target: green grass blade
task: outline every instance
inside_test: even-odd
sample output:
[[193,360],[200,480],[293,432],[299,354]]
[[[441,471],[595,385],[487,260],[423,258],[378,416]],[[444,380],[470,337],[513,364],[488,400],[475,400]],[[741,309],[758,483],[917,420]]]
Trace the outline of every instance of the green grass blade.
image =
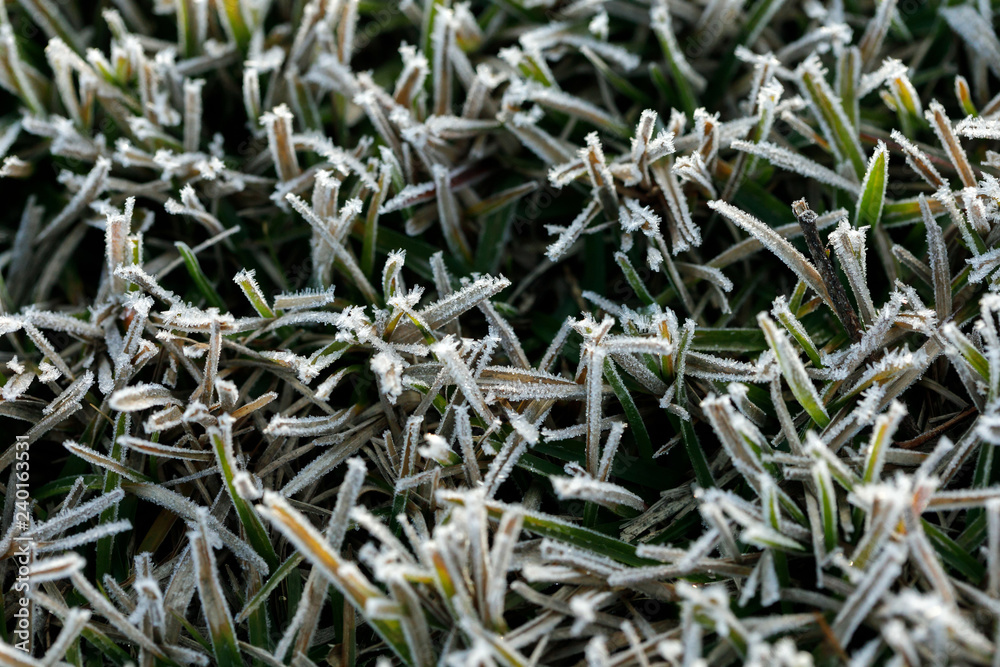
[[[369,604],[387,599],[381,591],[368,581],[364,574],[357,568],[343,568],[345,560],[332,549],[322,534],[283,498],[272,492],[264,492],[264,505],[258,506],[260,513],[270,520],[280,532],[314,564],[319,567],[333,583],[359,611],[364,612]],[[395,618],[368,618],[369,624],[406,664],[414,664],[411,652],[400,621]]]
[[[655,564],[655,561],[636,555],[636,548],[632,545],[591,529],[581,527],[555,517],[538,513],[529,512],[524,515],[523,528],[539,535],[564,542],[588,551],[611,558],[626,565],[639,566]],[[488,501],[485,506],[491,521],[499,522],[506,511],[511,511],[508,505],[497,501]],[[461,505],[465,504],[465,496],[441,491],[439,497],[445,502]]]
[[621,252],[616,252],[614,256],[615,261],[621,269],[628,283],[639,299],[646,305],[652,305],[655,300],[648,291],[638,274],[625,253]]
[[604,364],[604,376],[614,391],[622,406],[634,437],[641,457],[645,460],[652,460],[653,452],[650,438],[640,413],[631,395],[611,359],[606,358]]
[[985,568],[978,560],[956,542],[950,538],[937,526],[921,518],[921,523],[924,531],[927,535],[935,549],[945,562],[964,576],[969,578],[973,584],[979,584],[985,576]]
[[212,284],[205,275],[201,268],[196,256],[189,246],[185,243],[181,241],[176,241],[175,246],[183,259],[186,268],[193,281],[198,289],[205,298],[209,305],[217,308],[222,312],[226,312],[226,308],[224,303]]
[[720,351],[750,353],[763,351],[768,348],[766,338],[759,329],[741,328],[718,328],[698,327],[695,332],[691,347],[692,350],[722,352]]
[[[689,419],[674,417],[675,420],[680,422],[680,430],[685,449],[693,467],[696,481],[700,487],[707,489],[716,486],[706,454]],[[693,328],[685,326],[683,330],[678,345],[677,375],[675,380],[677,388],[676,403],[687,410],[687,391],[684,378],[685,358],[694,338]]]
[[[110,535],[97,541],[97,555],[95,563],[97,580],[102,581],[104,575],[111,572],[114,535]],[[116,461],[121,460],[122,447],[119,438],[127,433],[131,421],[128,413],[118,413],[115,422],[115,431],[110,456]],[[118,485],[121,477],[115,472],[109,469],[105,471],[102,492],[106,494],[112,492]],[[110,523],[118,519],[118,506],[114,505],[102,512],[99,520],[100,524]]]
[[887,185],[888,152],[885,144],[880,141],[869,162],[862,182],[861,193],[857,203],[855,214],[855,227],[869,226],[875,229],[879,224],[885,202]]
[[279,566],[278,559],[266,530],[254,510],[238,492],[234,482],[236,464],[231,441],[231,424],[222,425],[222,430],[215,428],[210,429],[209,433],[224,482],[249,542],[254,549],[264,560],[272,572]]
[[208,626],[215,663],[221,667],[243,667],[243,662],[236,639],[235,626],[224,595],[218,574],[216,561],[210,543],[210,536],[202,514],[197,527],[189,533],[189,537],[197,580],[197,587]]
[[293,553],[276,569],[271,573],[269,578],[251,598],[246,603],[243,609],[235,619],[235,623],[241,623],[249,617],[278,587],[287,576],[305,559],[301,553]]
[[829,131],[828,139],[843,159],[850,163],[859,179],[865,172],[865,164],[855,130],[850,125],[840,101],[836,99],[823,75],[818,59],[809,59],[800,68],[800,81],[803,92],[812,104],[812,108],[817,112],[825,129]]
[[782,373],[797,401],[820,427],[824,428],[830,423],[830,419],[798,355],[785,336],[765,313],[760,313],[758,317],[758,322],[777,360]]

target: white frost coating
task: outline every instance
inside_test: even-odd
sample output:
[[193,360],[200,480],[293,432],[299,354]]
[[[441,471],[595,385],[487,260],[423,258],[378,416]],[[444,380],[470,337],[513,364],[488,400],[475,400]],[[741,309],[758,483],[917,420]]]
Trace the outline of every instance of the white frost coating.
[[[842,219],[836,229],[830,233],[829,238],[857,302],[862,321],[868,325],[875,319],[876,311],[868,286],[866,233],[869,226],[857,228],[850,224],[846,219]],[[884,151],[885,147],[883,143],[880,148]]]
[[511,285],[511,281],[502,275],[497,277],[485,276],[463,286],[449,296],[438,301],[419,311],[419,315],[423,318],[432,329],[437,329],[463,313],[475,307],[481,302],[491,298]]
[[526,419],[524,415],[514,412],[508,412],[508,418],[511,425],[520,436],[530,445],[534,445],[538,442],[540,435],[537,427]]
[[645,503],[639,496],[618,485],[607,482],[602,482],[581,476],[579,477],[550,477],[555,492],[562,499],[572,499],[589,501],[607,507],[613,507],[617,505],[623,505],[640,511],[645,509]]
[[1000,120],[994,118],[972,117],[971,116],[959,121],[955,128],[956,133],[968,138],[989,139],[995,140],[1000,138]]
[[399,356],[385,352],[380,352],[371,358],[371,367],[379,382],[379,387],[391,404],[395,404],[403,390],[402,377],[404,369],[404,363]]
[[27,574],[33,582],[40,583],[63,579],[80,570],[86,566],[86,559],[74,552],[70,552],[63,555],[44,559],[39,559],[30,565]]
[[773,229],[756,218],[725,202],[718,200],[708,202],[709,208],[718,212],[755,237],[762,245],[770,250],[818,294],[819,294],[832,309],[833,305],[820,274],[799,251]]
[[742,140],[736,140],[731,143],[731,148],[765,159],[773,165],[845,191],[850,194],[856,196],[859,192],[859,186],[833,171],[788,149],[766,141],[762,141],[757,144]]
[[[555,261],[565,254],[582,233],[585,228],[596,216],[600,209],[600,204],[596,201],[592,200],[571,223],[567,228],[559,229],[560,233],[559,238],[546,248],[546,255],[551,261]],[[550,226],[548,230],[552,233],[555,228]]]
[[493,414],[487,406],[482,393],[477,384],[468,366],[458,353],[458,342],[450,335],[431,346],[432,353],[444,364],[452,378],[462,391],[469,403],[486,423],[492,423],[494,418]]
[[119,503],[124,497],[124,492],[120,489],[116,489],[108,493],[102,495],[74,508],[63,510],[43,523],[36,525],[26,534],[41,540],[57,536],[66,530],[100,514],[106,509]]
[[36,553],[48,553],[56,551],[63,551],[73,549],[132,529],[132,523],[127,520],[120,520],[101,524],[90,529],[59,539],[41,543],[36,548]]
[[418,448],[418,453],[425,458],[436,461],[442,465],[449,465],[454,454],[447,441],[439,435],[432,433],[425,433],[424,440],[426,444]]
[[233,484],[239,496],[245,500],[250,501],[255,501],[261,498],[263,490],[262,484],[258,478],[245,470],[238,470],[234,475]]
[[866,96],[875,90],[887,81],[907,74],[908,69],[905,64],[896,58],[888,57],[883,60],[882,65],[875,71],[862,75],[857,90],[857,96],[861,98]]
[[623,229],[627,232],[641,231],[648,236],[652,236],[658,231],[661,220],[649,206],[641,206],[637,200],[630,198],[625,198],[623,202],[626,206],[619,208],[619,221]]
[[[1000,248],[993,248],[985,252],[965,261],[972,266],[972,270],[968,275],[968,281],[972,283],[980,283],[987,279],[1000,265]],[[991,288],[995,288],[995,281],[991,281]]]
[[972,52],[977,54],[990,69],[995,76],[1000,76],[1000,42],[991,27],[991,22],[984,19],[973,6],[967,5],[950,7],[941,7],[940,13],[950,26],[966,43]]
[[657,249],[653,247],[647,247],[647,263],[651,270],[659,272],[663,264],[664,258],[661,252]]
[[14,401],[25,393],[30,387],[36,376],[32,373],[26,373],[22,372],[8,379],[7,383],[3,386],[1,395],[4,401]]
[[927,154],[915,145],[900,132],[894,129],[891,133],[892,140],[899,144],[903,151],[908,165],[933,188],[937,189],[944,185],[945,181],[940,174]]
[[880,558],[872,563],[865,576],[845,602],[834,620],[833,631],[840,642],[845,643],[850,639],[867,614],[878,602],[881,596],[898,576],[907,553],[905,544],[890,543],[884,549]]

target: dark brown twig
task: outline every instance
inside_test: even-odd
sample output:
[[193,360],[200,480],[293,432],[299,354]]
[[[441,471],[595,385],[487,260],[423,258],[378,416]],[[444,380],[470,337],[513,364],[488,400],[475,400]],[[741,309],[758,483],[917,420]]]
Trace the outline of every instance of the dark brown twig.
[[896,447],[902,449],[914,449],[933,439],[938,437],[954,426],[977,412],[977,408],[973,406],[965,410],[951,418],[944,423],[937,426],[915,438],[909,440],[893,442]]
[[825,250],[816,225],[817,214],[810,207],[804,198],[793,202],[793,211],[802,230],[809,251],[833,302],[838,317],[844,326],[852,341],[856,342],[861,339],[861,326],[858,318],[837,275],[836,271],[828,255]]

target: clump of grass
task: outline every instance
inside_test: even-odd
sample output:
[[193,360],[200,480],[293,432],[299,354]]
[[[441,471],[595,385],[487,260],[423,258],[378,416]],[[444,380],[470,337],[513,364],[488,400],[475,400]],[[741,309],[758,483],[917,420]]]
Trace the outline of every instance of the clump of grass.
[[[33,614],[26,642],[3,626],[0,664],[407,665],[996,664],[1000,594],[1000,324],[1000,94],[1000,48],[989,3],[643,1],[630,2],[264,1],[80,4],[27,0],[0,8],[0,147],[8,207],[0,217],[0,417],[4,425],[0,579],[8,621],[25,601]],[[20,544],[31,544],[30,565],[18,570]]]

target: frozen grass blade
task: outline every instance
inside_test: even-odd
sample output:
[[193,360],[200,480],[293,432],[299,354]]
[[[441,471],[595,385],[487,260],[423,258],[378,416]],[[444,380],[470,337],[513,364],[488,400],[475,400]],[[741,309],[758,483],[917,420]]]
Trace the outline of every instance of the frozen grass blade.
[[[315,565],[323,570],[326,575],[343,594],[361,612],[385,599],[381,592],[370,583],[352,563],[343,561],[329,546],[324,536],[310,524],[280,496],[268,491],[264,496],[264,503],[258,510]],[[373,628],[406,664],[412,660],[400,621],[389,618],[373,618],[370,622]]]
[[419,315],[428,325],[432,329],[438,329],[450,322],[458,316],[497,294],[511,285],[510,281],[502,276],[496,278],[487,276],[465,285],[460,289],[419,311]]
[[958,34],[971,50],[984,60],[994,76],[1000,76],[1000,41],[995,34],[974,7],[965,5],[950,7],[942,7],[939,12],[954,32]]
[[448,246],[452,254],[459,255],[471,262],[472,258],[472,253],[461,227],[461,218],[457,201],[452,191],[448,169],[441,165],[434,165],[433,173],[438,205],[438,213]]
[[758,219],[723,201],[715,200],[708,203],[709,208],[718,212],[755,237],[762,245],[770,250],[790,268],[796,275],[819,295],[833,308],[833,305],[822,278],[814,266],[793,246],[773,229],[767,226]]
[[769,346],[774,354],[783,375],[797,401],[806,411],[817,425],[823,428],[830,424],[830,419],[796,351],[791,345],[785,335],[766,314],[760,313],[757,319],[759,325],[763,331]]
[[293,144],[292,135],[292,125],[293,115],[286,105],[282,104],[262,116],[260,121],[266,128],[269,149],[273,159],[276,170],[281,181],[289,181],[300,175],[301,171]]
[[964,149],[953,131],[952,125],[942,105],[933,100],[925,114],[925,118],[932,128],[947,154],[965,187],[975,187],[977,181]]
[[681,108],[687,115],[693,115],[697,105],[691,84],[702,86],[706,85],[703,78],[696,74],[684,57],[683,52],[678,44],[671,19],[669,6],[668,2],[656,2],[650,10],[651,25],[656,35],[670,71],[673,84],[676,88],[680,101]]
[[952,314],[952,279],[948,255],[943,233],[931,212],[925,197],[920,194],[919,203],[927,234],[928,254],[933,284],[935,292],[935,307],[939,320],[944,321]]
[[237,490],[234,479],[238,472],[233,448],[232,435],[233,418],[223,414],[219,419],[219,427],[209,429],[208,434],[212,442],[217,463],[229,495],[248,540],[255,550],[268,565],[271,571],[278,567],[278,559],[267,533],[253,508]]
[[899,402],[893,401],[887,412],[877,418],[872,433],[865,455],[865,461],[863,481],[870,484],[878,481],[885,463],[887,451],[892,441],[893,436],[899,424],[906,413],[905,407]]
[[[199,505],[193,501],[165,487],[149,483],[123,483],[122,488],[133,495],[158,505],[184,519],[190,522],[199,521]],[[228,530],[212,515],[207,515],[206,520],[214,536],[225,546],[237,556],[242,559],[250,562],[261,571],[266,572],[268,567],[265,561],[245,542]]]
[[[105,617],[116,630],[154,656],[166,661],[167,657],[161,648],[154,643],[151,639],[132,624],[127,617],[123,614],[81,574],[80,569],[84,565],[80,557],[79,562],[74,568],[67,563],[61,567],[57,567],[55,562],[48,568],[48,572],[42,576],[35,576],[35,581],[41,581],[45,577],[60,578],[68,576],[76,589],[89,603],[92,607],[93,611]],[[50,559],[54,561],[59,559]]]
[[927,154],[911,142],[901,133],[897,130],[893,130],[891,136],[894,141],[899,144],[903,151],[908,165],[936,191],[946,183]]
[[449,52],[454,38],[454,20],[452,10],[446,7],[442,6],[435,11],[433,32],[432,36],[434,57],[433,62],[432,78],[434,93],[434,113],[439,116],[448,113],[452,106],[452,59]]
[[99,158],[78,191],[60,213],[40,231],[36,239],[36,244],[57,236],[66,231],[67,227],[71,224],[83,213],[85,208],[104,191],[111,166],[111,160],[104,158]]
[[896,9],[897,0],[881,0],[877,5],[875,16],[869,21],[859,46],[863,69],[870,66],[879,53]]
[[[860,313],[861,319],[867,327],[876,319],[876,311],[868,285],[867,272],[866,233],[870,227],[857,228],[851,227],[845,218],[829,237],[830,242],[833,246],[841,267],[846,275]],[[883,232],[877,229],[873,231],[877,235]]]
[[796,71],[800,88],[810,103],[810,107],[820,124],[827,139],[834,148],[839,160],[848,162],[853,168],[855,174],[859,179],[865,172],[865,165],[856,131],[851,126],[840,100],[836,97],[827,81],[818,57],[810,56],[799,67]]
[[857,184],[841,176],[835,172],[786,148],[764,141],[755,144],[741,140],[732,141],[732,148],[768,161],[773,165],[843,190],[848,193],[854,195],[859,191]]
[[239,286],[258,314],[262,317],[269,318],[273,318],[275,314],[268,304],[255,278],[255,272],[244,269],[234,276],[233,280]]
[[235,667],[243,664],[237,642],[235,626],[223,593],[213,549],[217,541],[211,533],[202,512],[195,526],[192,526],[188,536],[195,568],[198,590],[205,616],[208,624],[212,647],[216,663],[222,667]]
[[[829,293],[835,312],[852,340],[856,342],[860,339],[861,326],[853,307],[848,299],[837,274],[823,246],[816,224],[817,216],[810,208],[805,199],[794,201],[792,207],[799,224],[802,228],[807,247]],[[849,276],[853,273],[852,285],[856,283],[860,292],[859,299],[870,298],[868,294],[864,264],[863,235],[851,233],[845,229],[841,232],[840,241],[848,263],[844,265]],[[852,240],[852,236],[860,237],[855,239],[859,244],[858,252],[846,247]],[[866,303],[870,314],[875,309]]]
[[[613,361],[607,357],[604,361],[604,375],[618,399],[621,403],[633,432],[641,457],[652,457],[652,447],[649,435],[633,398],[618,372]],[[602,478],[599,470],[596,477]]]
[[907,554],[906,547],[893,542],[885,547],[880,558],[873,562],[853,592],[847,599],[835,618],[832,629],[837,639],[842,645],[849,641],[863,621],[865,617],[878,602],[881,596],[887,589],[898,574]]
[[[525,530],[566,543],[586,552],[592,552],[595,561],[614,561],[633,566],[650,565],[656,562],[638,555],[634,546],[593,530],[581,527],[553,516],[535,512],[523,512],[523,526]],[[486,501],[485,508],[491,521],[498,522],[509,509],[505,504],[497,501]],[[439,492],[439,497],[442,501],[452,504],[465,505],[466,499],[460,494]]]
[[817,494],[820,510],[825,553],[832,553],[838,546],[838,516],[836,494],[827,461],[821,459],[814,463],[812,469],[813,481]]
[[801,347],[816,368],[823,368],[819,352],[815,344],[801,323],[790,310],[784,296],[778,296],[774,303],[772,314],[785,328]]
[[617,511],[620,506],[631,508],[642,512],[647,507],[639,496],[615,484],[595,480],[583,477],[552,477],[551,481],[557,496],[562,499],[572,500],[576,499],[595,503]]

